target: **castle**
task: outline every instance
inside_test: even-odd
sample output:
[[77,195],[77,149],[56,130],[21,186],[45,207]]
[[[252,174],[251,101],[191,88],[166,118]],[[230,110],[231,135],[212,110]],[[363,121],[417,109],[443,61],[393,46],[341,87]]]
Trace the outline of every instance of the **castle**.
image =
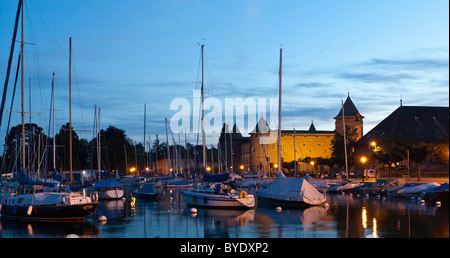
[[[283,163],[288,163],[295,160],[299,161],[297,169],[300,171],[312,171],[311,165],[303,162],[306,157],[314,158],[330,158],[332,153],[331,149],[332,145],[332,141],[337,133],[343,134],[343,126],[344,120],[347,127],[356,128],[358,135],[358,139],[362,137],[363,133],[363,117],[358,111],[349,95],[343,105],[344,113],[342,107],[335,119],[335,130],[329,131],[317,130],[312,121],[308,130],[281,130],[281,156]],[[251,132],[249,137],[243,137],[235,127],[233,131],[233,149],[234,153],[233,158],[234,165],[240,164],[240,170],[256,172],[259,171],[267,173],[275,171],[278,164],[278,148],[276,140],[266,144],[261,144],[269,137],[276,137],[277,130],[270,129],[265,119],[261,117],[254,130]]]

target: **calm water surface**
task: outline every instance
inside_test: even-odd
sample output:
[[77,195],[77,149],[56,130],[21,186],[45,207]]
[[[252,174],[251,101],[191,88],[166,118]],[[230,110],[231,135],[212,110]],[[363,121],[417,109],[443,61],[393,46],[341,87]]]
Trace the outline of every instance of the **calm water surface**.
[[[400,199],[378,199],[374,197],[360,197],[345,195],[327,195],[329,207],[325,208],[321,206],[300,210],[283,210],[279,212],[274,209],[260,208],[253,210],[244,211],[199,209],[196,215],[190,214],[190,208],[186,208],[179,191],[175,190],[171,192],[165,191],[159,201],[153,201],[129,197],[125,200],[101,201],[97,213],[82,223],[26,222],[20,222],[1,218],[0,231],[0,238],[62,238],[73,236],[92,238],[449,238],[449,215],[448,204],[438,207]],[[107,223],[99,223],[96,218],[102,215],[107,217]]]

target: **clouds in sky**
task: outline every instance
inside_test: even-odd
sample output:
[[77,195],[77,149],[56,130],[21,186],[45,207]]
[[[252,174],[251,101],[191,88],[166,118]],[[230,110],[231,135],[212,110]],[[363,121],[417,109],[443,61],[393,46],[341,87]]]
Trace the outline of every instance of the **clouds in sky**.
[[[364,118],[366,132],[398,107],[402,97],[404,105],[448,106],[449,92],[448,29],[448,1],[354,1],[216,1],[197,0],[193,1],[109,1],[107,5],[102,1],[29,1],[27,15],[26,38],[40,43],[33,51],[27,46],[26,77],[31,77],[32,91],[40,97],[32,102],[33,110],[43,112],[35,118],[40,123],[47,124],[52,71],[56,71],[57,83],[57,106],[60,125],[68,121],[68,37],[73,36],[74,61],[73,88],[73,119],[77,128],[90,128],[93,122],[94,104],[101,107],[103,128],[112,125],[125,130],[128,136],[139,142],[143,136],[143,108],[147,105],[147,134],[165,134],[164,119],[172,116],[176,111],[170,110],[170,102],[176,98],[185,98],[192,102],[192,90],[200,90],[200,44],[205,44],[205,96],[217,98],[224,103],[225,98],[278,98],[279,47],[283,47],[283,127],[290,129],[307,130],[312,120],[318,130],[334,130],[334,117],[339,113],[341,102],[349,95]],[[6,1],[0,10],[0,79],[4,78],[16,5],[16,1]],[[217,142],[217,135],[208,136],[208,144]],[[90,138],[91,133],[85,133],[84,137]],[[16,100],[15,109],[21,108]]]

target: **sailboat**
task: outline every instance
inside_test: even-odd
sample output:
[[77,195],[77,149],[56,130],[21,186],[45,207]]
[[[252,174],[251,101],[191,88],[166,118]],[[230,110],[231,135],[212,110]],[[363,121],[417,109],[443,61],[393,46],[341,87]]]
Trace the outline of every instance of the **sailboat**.
[[[213,175],[206,172],[203,173],[203,185],[191,190],[181,192],[184,202],[189,206],[208,208],[231,209],[251,209],[256,206],[255,199],[253,194],[248,194],[244,191],[238,192],[228,186],[222,184],[221,182],[228,180],[230,174],[226,173]],[[202,127],[203,149],[203,168],[206,169],[206,148],[204,124],[204,71],[203,67],[204,45],[201,45],[202,61],[202,85],[201,89],[202,99]]]
[[[0,210],[2,218],[9,218],[22,220],[53,221],[68,221],[83,221],[85,217],[95,212],[99,202],[93,201],[95,197],[86,195],[85,192],[58,192],[44,191],[46,187],[53,187],[54,183],[43,182],[40,180],[33,180],[25,173],[25,151],[24,100],[24,68],[23,64],[24,52],[23,22],[24,18],[23,11],[23,0],[19,0],[19,3],[16,17],[15,30],[16,31],[20,13],[22,13],[22,27],[21,50],[22,66],[21,70],[22,86],[22,154],[22,167],[19,172],[18,183],[13,183],[3,190],[0,205]],[[71,70],[71,59],[69,58],[70,72]],[[71,37],[70,39],[70,55],[71,53]],[[69,88],[72,82],[69,78]],[[70,147],[71,145],[71,137],[70,139]],[[72,173],[72,166],[70,170]]]
[[258,205],[267,206],[276,206],[284,208],[301,208],[307,206],[320,205],[326,201],[326,196],[313,187],[305,178],[289,178],[285,176],[281,169],[281,119],[282,73],[282,49],[280,49],[279,87],[279,118],[278,138],[277,142],[278,146],[278,176],[276,180],[274,180],[270,186],[266,188],[258,190],[256,193]]

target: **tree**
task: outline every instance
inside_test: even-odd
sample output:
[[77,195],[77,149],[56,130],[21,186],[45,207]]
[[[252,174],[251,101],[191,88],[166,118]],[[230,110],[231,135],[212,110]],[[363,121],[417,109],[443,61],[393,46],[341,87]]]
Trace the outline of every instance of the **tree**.
[[[332,146],[331,148],[332,152],[331,157],[333,161],[333,164],[336,164],[341,167],[345,167],[345,155],[344,136],[339,133],[336,133],[332,141]],[[353,128],[346,126],[346,138],[347,162],[349,167],[353,166],[355,162],[355,156],[353,146],[357,140],[359,134],[357,128]]]
[[[62,146],[59,148],[57,148],[57,169],[62,170],[70,170],[70,133],[69,129],[70,127],[70,123],[66,123],[66,124],[62,126],[58,134],[55,135],[55,141],[57,146]],[[85,169],[89,164],[89,145],[86,139],[80,139],[77,133],[72,129],[72,170],[78,170]]]
[[[24,123],[25,141],[25,167],[30,164],[36,171],[38,166],[32,166],[32,162],[37,163],[36,157],[42,157],[44,152],[44,148],[39,148],[38,144],[41,143],[41,147],[46,141],[48,137],[43,133],[43,129],[34,123]],[[10,171],[15,164],[16,167],[20,167],[22,163],[22,159],[20,153],[21,153],[22,133],[22,123],[11,128],[8,133],[7,138],[5,144],[5,161],[4,168],[7,168],[2,171]],[[38,149],[42,150],[41,151],[40,155],[36,155]]]
[[[106,130],[100,130],[101,156],[101,168],[105,170],[110,171],[117,169],[120,171],[127,171],[126,164],[134,164],[135,150],[132,140],[128,138],[124,130],[110,125]],[[97,149],[97,136],[91,140],[90,144],[91,148],[91,156],[93,167],[97,167]],[[127,153],[127,160],[125,160],[125,150]]]
[[429,156],[432,152],[432,150],[426,143],[422,142],[415,142],[409,146],[409,155],[410,159],[414,161],[418,166],[418,179],[420,182],[421,170],[421,163],[425,161]]

